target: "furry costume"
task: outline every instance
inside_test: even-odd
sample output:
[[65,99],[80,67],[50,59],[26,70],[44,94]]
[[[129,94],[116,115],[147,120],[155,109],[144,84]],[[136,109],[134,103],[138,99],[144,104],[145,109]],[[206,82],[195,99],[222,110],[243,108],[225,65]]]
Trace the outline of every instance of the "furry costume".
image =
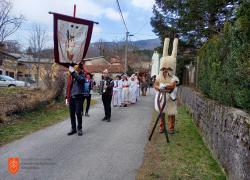
[[[158,82],[160,86],[163,85],[165,86],[170,84],[174,82],[177,84],[179,83],[179,78],[174,75],[176,71],[176,58],[177,54],[178,38],[176,38],[174,39],[172,55],[168,57],[169,38],[166,38],[164,42],[163,57],[161,62],[160,69],[165,68],[167,69],[170,68],[173,70],[171,74],[165,78],[164,79],[163,72],[164,71],[160,71],[160,72],[156,79],[156,82]],[[176,115],[177,113],[177,106],[174,96],[175,98],[175,94],[168,93],[166,94],[167,98],[167,104],[164,111],[169,115]],[[159,112],[159,110],[157,104],[158,91],[156,92],[155,101],[155,110]],[[176,89],[174,89],[173,93],[176,93]]]

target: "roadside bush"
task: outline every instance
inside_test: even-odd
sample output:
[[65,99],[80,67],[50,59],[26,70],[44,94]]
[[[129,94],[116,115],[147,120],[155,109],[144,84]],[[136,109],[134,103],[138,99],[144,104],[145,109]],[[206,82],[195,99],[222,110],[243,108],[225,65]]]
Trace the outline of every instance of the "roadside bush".
[[233,106],[245,109],[250,110],[250,10],[250,2],[243,2],[237,11],[236,20],[233,24],[226,23],[224,27],[223,32],[219,35],[215,36],[202,46],[198,54],[199,73],[198,82],[199,88],[209,97],[229,106]]
[[58,99],[63,95],[64,83],[64,76],[58,76],[54,79],[52,87],[45,90],[41,89],[17,88],[1,88],[0,95],[0,123],[2,123],[13,120],[15,118],[13,114],[25,111],[34,109],[39,106],[48,104],[56,99]]

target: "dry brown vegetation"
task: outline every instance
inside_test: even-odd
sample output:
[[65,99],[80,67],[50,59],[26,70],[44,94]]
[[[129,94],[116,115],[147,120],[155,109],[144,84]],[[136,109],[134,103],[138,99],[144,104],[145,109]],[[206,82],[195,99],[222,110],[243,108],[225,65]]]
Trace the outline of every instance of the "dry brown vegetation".
[[0,91],[0,123],[7,122],[5,121],[9,121],[15,116],[11,116],[15,113],[23,112],[24,111],[33,109],[40,105],[45,104],[47,104],[54,99],[62,94],[63,90],[63,85],[65,84],[59,82],[55,82],[53,86],[49,89],[45,90],[39,89],[17,88],[1,88]]

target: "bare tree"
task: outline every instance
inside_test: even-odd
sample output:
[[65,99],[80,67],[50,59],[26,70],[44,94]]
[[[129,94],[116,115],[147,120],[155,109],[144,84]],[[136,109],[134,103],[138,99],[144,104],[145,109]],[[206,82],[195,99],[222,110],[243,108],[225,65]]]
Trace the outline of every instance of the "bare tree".
[[9,52],[10,53],[21,53],[21,45],[18,41],[14,40],[9,40],[4,42],[5,46],[5,51]]
[[34,25],[34,26],[29,38],[29,47],[32,53],[33,57],[36,62],[36,69],[37,73],[36,78],[37,88],[39,84],[39,70],[40,66],[41,54],[46,45],[48,35],[47,35],[45,30],[42,29],[40,25]]
[[15,31],[19,29],[21,25],[24,20],[24,16],[22,15],[18,16],[20,17],[13,16],[11,15],[11,11],[13,7],[13,5],[11,1],[7,0],[0,0],[0,42],[3,43],[3,42],[8,36],[12,35]]
[[98,43],[97,41],[97,46],[99,50],[99,54],[102,56],[104,56],[105,50],[106,50],[105,47],[106,49],[105,44],[105,40],[101,39],[99,39]]
[[[53,78],[55,70],[55,64],[53,67],[53,64],[49,63],[43,65],[43,71],[39,74],[41,74],[41,78],[43,81],[47,89],[51,89],[52,87]],[[51,59],[51,63],[53,60],[54,59]]]

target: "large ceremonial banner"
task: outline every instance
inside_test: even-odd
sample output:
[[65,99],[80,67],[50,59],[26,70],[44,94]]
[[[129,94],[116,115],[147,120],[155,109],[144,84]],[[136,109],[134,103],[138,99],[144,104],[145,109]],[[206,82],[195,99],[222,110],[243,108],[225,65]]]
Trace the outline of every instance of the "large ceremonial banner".
[[93,27],[93,21],[77,18],[60,14],[54,13],[54,52],[55,62],[64,66],[67,67],[71,64],[71,65],[76,64],[82,61],[85,57],[90,43]]

